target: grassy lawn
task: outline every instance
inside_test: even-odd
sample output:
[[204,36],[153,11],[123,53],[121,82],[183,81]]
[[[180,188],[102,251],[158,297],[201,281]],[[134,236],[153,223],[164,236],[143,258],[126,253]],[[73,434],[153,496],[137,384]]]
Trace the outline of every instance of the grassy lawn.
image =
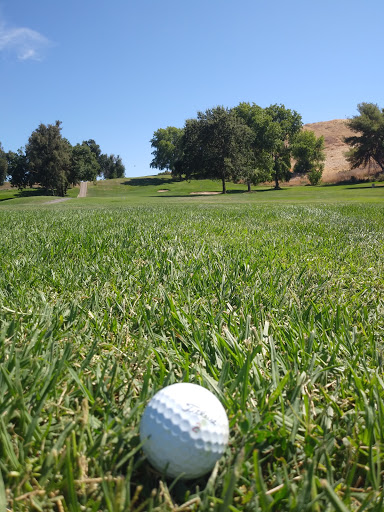
[[[310,186],[283,186],[281,190],[276,191],[271,187],[261,186],[253,187],[251,193],[247,193],[245,185],[228,183],[228,194],[204,195],[211,192],[221,192],[221,182],[208,180],[190,181],[173,181],[170,176],[150,176],[139,178],[126,178],[110,180],[101,180],[95,183],[88,183],[88,190],[87,197],[83,199],[77,199],[79,186],[67,190],[67,197],[76,199],[76,207],[109,205],[168,204],[249,204],[279,203],[283,204],[300,203],[382,203],[384,199],[384,185],[378,182],[374,188],[370,184],[348,185],[330,185],[314,187]],[[20,193],[16,190],[0,189],[0,206],[30,206],[46,203],[52,200],[52,196],[42,196],[40,189],[30,189]],[[61,207],[74,207],[67,203]]]
[[88,198],[110,198],[114,201],[122,201],[132,203],[138,203],[144,199],[146,203],[170,203],[187,202],[191,204],[202,203],[224,204],[233,203],[268,203],[272,202],[287,203],[298,201],[303,202],[365,202],[382,202],[384,198],[384,185],[376,184],[374,189],[370,184],[314,187],[310,186],[284,186],[282,190],[276,191],[271,187],[262,186],[252,187],[252,193],[247,193],[245,185],[228,183],[228,192],[225,196],[221,194],[215,195],[204,195],[200,193],[213,192],[221,192],[221,183],[217,181],[206,180],[192,181],[174,181],[168,176],[153,176],[144,178],[127,178],[115,180],[107,180],[88,185]]
[[[7,207],[17,205],[15,206],[41,205],[58,198],[51,195],[45,195],[45,192],[39,188],[29,188],[21,190],[21,191],[16,188],[11,188],[8,183],[4,186],[0,187],[0,207],[3,205]],[[74,187],[73,189],[68,189],[66,197],[77,198],[79,187]]]
[[[32,196],[0,202],[0,510],[25,511],[207,511],[382,511],[384,507],[384,387],[383,370],[384,344],[384,187],[287,187],[281,191],[237,192],[245,186],[233,186],[232,192],[225,196],[190,196],[191,191],[219,190],[218,182],[171,183],[166,177],[155,184],[122,184],[120,179],[89,186],[89,198],[77,199],[76,189],[71,190],[72,199],[63,203],[41,205],[52,198]],[[208,387],[223,403],[230,421],[230,445],[211,475],[190,481],[169,481],[150,467],[141,450],[138,425],[146,403],[163,386],[184,380]],[[171,192],[156,192],[167,187]]]

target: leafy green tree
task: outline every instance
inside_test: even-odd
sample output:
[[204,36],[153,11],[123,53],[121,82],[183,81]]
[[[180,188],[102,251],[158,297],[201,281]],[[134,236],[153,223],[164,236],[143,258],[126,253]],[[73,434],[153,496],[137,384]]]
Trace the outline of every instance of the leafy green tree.
[[313,131],[303,130],[296,135],[292,145],[292,154],[296,161],[293,170],[296,174],[306,174],[312,186],[313,185],[317,185],[320,181],[323,173],[325,156],[324,137],[317,137]]
[[236,113],[247,125],[253,131],[253,139],[251,145],[253,153],[253,158],[249,165],[242,169],[242,178],[246,181],[249,192],[251,188],[251,184],[257,185],[257,184],[271,179],[273,167],[273,161],[270,149],[270,143],[268,137],[268,133],[270,122],[270,118],[263,108],[253,103],[253,104],[243,102],[233,109]]
[[300,131],[302,127],[302,120],[300,114],[293,110],[286,109],[284,105],[273,104],[264,110],[268,117],[268,128],[266,132],[265,147],[270,153],[272,160],[272,175],[275,182],[275,190],[280,188],[279,181],[289,181],[292,175],[291,170],[292,145],[296,136]]
[[75,184],[81,181],[94,181],[99,173],[100,171],[100,166],[96,157],[95,154],[87,143],[78,144],[72,148],[71,163],[71,169],[69,178],[71,183]]
[[162,128],[155,131],[153,137],[150,142],[154,150],[151,155],[155,156],[150,164],[150,168],[156,168],[161,170],[174,171],[175,169],[175,162],[181,158],[182,151],[181,146],[181,138],[183,134],[183,130],[175,127],[169,126],[163,130]]
[[90,140],[84,141],[82,143],[83,145],[87,145],[90,149],[96,158],[97,161],[99,165],[99,176],[102,172],[101,165],[100,157],[101,159],[101,149],[99,145],[92,139],[88,139]]
[[125,173],[125,168],[119,155],[117,156],[113,155],[101,154],[99,160],[101,171],[103,175],[104,179],[111,179],[120,178],[124,177]]
[[112,156],[114,163],[114,172],[116,176],[116,178],[123,178],[125,175],[125,166],[123,165],[121,157],[118,154],[117,156],[113,155]]
[[346,137],[344,141],[352,147],[346,155],[352,169],[362,166],[366,166],[373,161],[379,166],[382,173],[384,170],[384,109],[380,109],[377,104],[369,103],[362,103],[357,106],[359,114],[348,120],[346,125],[358,135]]
[[8,166],[6,153],[5,153],[1,144],[0,142],[0,186],[4,184],[6,178],[8,173]]
[[21,190],[27,187],[32,187],[34,184],[34,180],[29,170],[28,161],[23,148],[20,148],[16,153],[11,151],[7,152],[8,174],[10,178],[11,185]]
[[219,106],[202,112],[198,112],[196,119],[186,120],[182,141],[182,155],[175,165],[175,174],[184,174],[187,179],[216,179],[222,181],[222,192],[226,194],[226,181],[238,179],[242,169],[253,165],[253,153],[251,147],[253,132],[235,112],[224,107]]
[[96,158],[98,160],[101,154],[101,150],[99,145],[92,139],[90,139],[86,141],[81,142],[83,143],[81,144],[88,146]]
[[26,146],[26,155],[33,181],[53,194],[56,195],[64,196],[69,184],[68,178],[70,173],[71,163],[71,146],[69,142],[61,136],[61,121],[56,121],[55,125],[47,125],[41,124],[31,135]]
[[102,154],[100,147],[93,139],[86,140],[88,141],[83,141],[82,145],[88,146],[92,153],[95,157],[99,166],[98,171],[98,175],[103,175],[104,179],[109,179],[120,178],[124,177],[125,173],[125,166],[123,165],[121,157],[118,154],[117,156],[113,155]]

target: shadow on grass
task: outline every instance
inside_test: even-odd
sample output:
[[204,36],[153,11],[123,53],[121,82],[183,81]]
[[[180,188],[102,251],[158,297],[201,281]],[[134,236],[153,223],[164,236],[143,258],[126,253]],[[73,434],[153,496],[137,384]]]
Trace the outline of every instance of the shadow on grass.
[[[322,184],[322,187],[332,187],[345,186],[350,185],[351,187],[350,188],[371,188],[379,187],[384,186],[384,185],[376,185],[372,187],[372,181],[366,178],[362,178],[360,179],[352,177],[351,179],[346,179],[342,180],[332,183],[326,183]],[[356,185],[362,185],[358,187]]]
[[[149,197],[160,197],[164,199],[172,197],[184,197],[184,198],[188,197],[192,198],[196,197],[198,198],[207,197],[220,197],[233,195],[246,194],[250,193],[246,190],[227,190],[226,195],[219,191],[213,192],[207,192],[205,191],[182,194],[172,194],[166,193],[163,195],[152,195]],[[276,190],[273,188],[269,189],[257,190],[251,190],[251,194],[255,193],[270,192]],[[282,188],[278,190],[283,190]]]
[[279,191],[288,190],[288,188],[281,188],[277,189],[273,188],[266,188],[268,189],[264,189],[258,190],[260,189],[255,190],[251,190],[251,193],[259,193],[270,192]]
[[[44,189],[30,189],[26,190],[21,190],[15,191],[15,195],[11,197],[0,199],[0,202],[16,199],[32,197],[44,196],[51,195]],[[51,196],[54,197],[56,196]]]
[[357,181],[351,180],[345,180],[340,182],[332,183],[325,183],[321,185],[321,187],[326,188],[338,187],[342,186],[346,187],[347,190],[364,189],[371,189],[380,188],[384,187],[384,185],[380,185],[374,184],[376,185],[372,186],[372,183],[366,180],[361,180]]
[[384,185],[375,185],[373,188],[371,185],[367,185],[365,186],[359,186],[349,187],[345,188],[348,190],[365,189],[369,189],[374,190],[378,188],[383,188],[384,186]]
[[37,197],[40,196],[48,196],[57,197],[51,195],[53,194],[49,194],[46,189],[40,188],[39,189],[25,190],[20,190],[15,198]]
[[[240,190],[236,189],[232,190],[227,190],[226,195],[237,194],[259,193],[275,191],[277,190],[273,188],[268,188],[266,189],[261,189],[263,190],[255,189],[250,190],[252,191],[244,190]],[[287,190],[284,188],[279,188],[281,189],[276,189],[279,190]]]
[[132,178],[128,180],[121,183],[121,184],[125,185],[136,186],[159,186],[166,187],[166,186],[171,183],[177,182],[181,181],[177,179],[173,179],[165,180],[160,178],[152,177],[147,178],[143,177],[145,178]]
[[[220,192],[219,194],[207,194],[203,192],[201,193],[195,192],[197,193],[190,194],[192,193],[180,194],[164,194],[166,193],[159,195],[152,195],[149,197],[155,197],[163,199],[172,198],[192,198],[190,199],[196,198],[200,198],[205,197],[209,198],[214,197],[220,197],[224,195]],[[230,194],[225,194],[228,195]]]
[[[352,185],[354,184],[349,181],[347,182],[344,181],[340,181],[342,182],[332,183],[323,183],[321,186],[321,187],[326,188],[338,187],[341,186]],[[308,186],[312,186],[310,185],[305,185]],[[356,188],[354,187],[349,187],[352,188]]]

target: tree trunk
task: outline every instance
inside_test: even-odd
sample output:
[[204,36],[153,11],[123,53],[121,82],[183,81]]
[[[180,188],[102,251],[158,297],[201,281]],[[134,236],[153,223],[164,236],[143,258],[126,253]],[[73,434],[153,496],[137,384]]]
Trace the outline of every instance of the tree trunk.
[[222,178],[222,194],[226,194],[226,187],[225,178]]
[[247,192],[251,192],[251,183],[249,179],[247,182]]
[[279,182],[278,177],[276,172],[275,174],[275,190],[280,190]]
[[276,190],[280,190],[278,175],[278,171],[277,160],[278,158],[276,154],[273,157],[274,163],[274,167],[273,165],[274,171],[275,185],[274,189]]

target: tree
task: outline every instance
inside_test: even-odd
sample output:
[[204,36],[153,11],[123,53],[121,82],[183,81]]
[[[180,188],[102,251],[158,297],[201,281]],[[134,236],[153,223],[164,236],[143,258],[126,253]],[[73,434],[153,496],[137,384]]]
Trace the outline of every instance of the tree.
[[32,187],[34,183],[31,173],[30,174],[27,158],[22,147],[16,153],[11,151],[7,152],[8,174],[10,178],[11,185],[21,190],[29,186]]
[[61,121],[56,121],[55,125],[47,125],[42,124],[30,135],[26,149],[26,156],[28,160],[29,170],[33,181],[41,186],[55,195],[64,196],[69,183],[68,179],[70,171],[71,159],[71,146],[69,142],[61,136]]
[[82,146],[88,146],[92,153],[96,159],[99,167],[98,170],[98,175],[103,175],[104,179],[109,179],[120,178],[124,177],[125,173],[125,166],[123,165],[121,157],[118,155],[116,156],[112,154],[111,155],[103,154],[101,152],[100,146],[92,139],[86,140],[88,141],[83,141]]
[[251,104],[243,102],[233,109],[236,113],[247,125],[253,131],[253,139],[251,145],[253,153],[253,159],[249,166],[245,167],[242,171],[242,178],[246,181],[249,192],[251,189],[251,183],[255,185],[264,181],[270,180],[273,168],[273,161],[270,149],[270,143],[267,136],[271,120],[264,109],[254,103]]
[[116,155],[111,155],[111,157],[114,163],[114,174],[116,178],[121,178],[125,176],[125,166],[123,165],[121,157],[119,155],[115,156]]
[[253,158],[251,147],[253,135],[252,131],[234,111],[220,106],[198,113],[196,119],[191,119],[186,121],[181,143],[182,151],[182,156],[175,164],[175,174],[184,174],[187,179],[217,179],[222,181],[222,193],[226,194],[226,181],[239,178],[242,169],[251,165]]
[[71,163],[71,169],[69,178],[70,182],[74,184],[83,181],[94,181],[96,178],[100,171],[100,166],[94,153],[88,144],[84,143],[82,144],[78,144],[72,148]]
[[317,138],[313,131],[303,130],[296,135],[292,145],[292,154],[296,161],[293,170],[295,173],[302,174],[306,174],[312,186],[313,185],[317,185],[320,181],[323,173],[325,156],[324,149],[324,137],[322,136]]
[[101,167],[100,156],[101,158],[101,149],[99,145],[92,139],[85,141],[82,142],[82,144],[88,146],[95,157],[99,165],[99,170],[98,172],[100,176],[102,172]]
[[99,157],[100,159],[101,151],[100,146],[92,139],[88,139],[90,140],[84,141],[83,140],[82,144],[88,146],[98,161]]
[[8,173],[8,169],[7,171],[8,166],[6,154],[3,149],[3,148],[0,142],[0,186],[3,185]]
[[99,160],[101,171],[103,175],[104,179],[111,179],[120,178],[124,177],[125,173],[125,168],[119,155],[117,156],[113,155],[101,154]]
[[150,164],[150,168],[156,168],[160,170],[175,171],[175,162],[181,158],[181,138],[184,130],[175,127],[169,126],[164,129],[159,129],[155,131],[153,137],[150,142],[154,150],[151,155],[155,156]]
[[269,119],[265,136],[265,147],[270,153],[272,160],[272,175],[275,182],[275,189],[280,189],[279,181],[289,181],[292,175],[291,170],[291,161],[292,145],[295,137],[302,127],[302,120],[300,114],[293,110],[286,109],[284,105],[279,105],[275,104],[266,108],[265,111]]
[[384,170],[384,109],[380,109],[377,104],[369,103],[362,103],[357,106],[359,114],[348,120],[347,125],[352,131],[359,134],[345,138],[345,142],[351,146],[351,148],[346,155],[352,169],[362,166],[366,166],[373,161],[379,166],[382,173]]

